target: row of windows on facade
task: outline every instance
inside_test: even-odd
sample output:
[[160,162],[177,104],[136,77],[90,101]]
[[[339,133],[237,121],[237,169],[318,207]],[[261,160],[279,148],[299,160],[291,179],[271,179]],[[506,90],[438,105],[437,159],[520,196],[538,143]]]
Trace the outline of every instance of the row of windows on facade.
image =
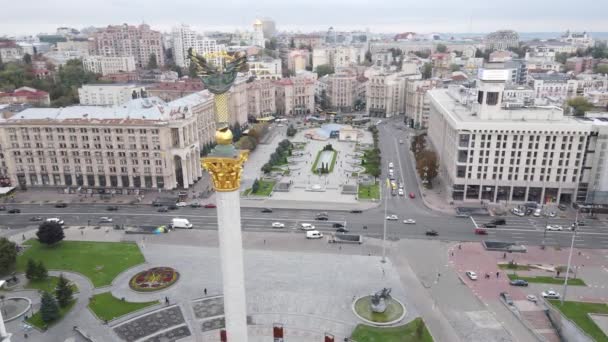
[[[475,156],[475,150],[470,150],[470,152],[465,150],[459,150],[459,162],[465,162],[467,156],[471,158]],[[521,149],[518,151],[511,151],[510,154],[511,160],[516,157],[521,159],[522,153]],[[528,158],[537,158],[539,153],[538,151],[533,152],[531,151],[523,151]],[[553,159],[557,152],[549,152],[545,151],[542,155],[543,158]],[[563,158],[570,159],[571,155],[571,152],[559,152],[559,159]],[[500,151],[494,150],[494,157],[499,157],[499,156],[504,158],[506,154],[505,150]],[[482,158],[485,155],[487,158],[490,154],[491,150],[479,150],[479,154]],[[583,153],[579,152],[580,153],[576,153],[576,159],[580,159]],[[526,161],[529,162],[529,160]]]
[[[24,143],[21,145],[17,143],[12,143],[10,147],[15,149],[24,148],[48,148],[52,149],[56,146],[52,143],[35,143],[33,147],[30,143]],[[77,149],[90,149],[92,145],[85,143],[80,145],[76,143],[69,144],[63,143],[59,143],[57,148],[68,149],[66,148]],[[148,144],[143,144],[139,145],[135,144],[129,144],[129,150],[134,150],[138,149],[143,150],[149,150],[150,148]],[[115,149],[114,144],[107,144],[103,148],[101,144],[93,144],[93,148],[98,149]],[[126,149],[124,144],[116,144],[116,149],[122,150]],[[153,150],[161,150],[161,146],[159,144],[152,147]]]
[[[43,156],[47,155],[50,156],[55,156],[59,154],[61,156],[67,156],[71,154],[72,156],[77,157],[81,156],[81,152],[79,151],[73,151],[69,154],[68,151],[50,151],[38,150],[34,155],[34,151],[24,151],[23,154],[19,151],[13,151],[13,156],[34,156],[32,155]],[[129,152],[129,157],[132,158],[150,158],[150,153],[146,152],[141,152],[141,156],[138,152]],[[114,152],[110,151],[105,153],[106,157],[112,158],[116,155],[119,157],[124,158],[127,156],[127,152]],[[83,151],[82,156],[89,157],[93,155],[96,157],[101,157],[105,154],[100,151],[95,151],[93,154],[89,151]],[[160,158],[162,153],[156,152],[152,154],[154,158]],[[3,154],[0,153],[0,158],[3,158]]]
[[[121,173],[129,173],[129,167],[122,167],[118,168],[114,167],[110,167],[106,168],[102,166],[97,166],[97,173],[103,174],[107,172],[112,173],[118,173],[117,169]],[[16,172],[25,172],[26,168],[30,172],[37,172],[36,167],[30,164],[27,168],[20,166],[16,166]],[[143,174],[152,174],[152,167],[143,167]],[[72,169],[69,165],[65,165],[62,170],[65,174],[66,173],[72,172]],[[42,173],[49,172],[49,170],[45,165],[39,167],[38,171]],[[78,173],[83,172],[82,166],[75,166],[73,169],[74,172]],[[50,170],[52,172],[59,172],[60,168],[54,164]],[[155,174],[163,174],[163,168],[157,167],[155,170]],[[138,168],[131,168],[132,174],[137,174],[142,171]],[[86,172],[93,173],[94,168],[91,166],[86,166]]]
[[[505,176],[502,174],[492,174],[491,180],[499,180],[516,181],[520,180],[527,181],[535,181],[535,175],[524,174],[522,178],[520,179],[518,174],[509,174]],[[558,182],[567,182],[567,175],[556,175],[553,177],[553,181]],[[546,181],[548,182],[552,180],[550,175],[541,175],[538,177],[538,181]],[[488,179],[488,173],[477,173],[476,179]],[[459,170],[457,173],[457,178],[464,178],[465,174],[464,171]],[[573,175],[570,180],[574,183],[577,182],[577,175]],[[468,172],[467,175],[467,179],[472,179],[473,173]]]
[[[522,135],[514,134],[516,135],[498,134],[480,134],[480,138],[482,142],[488,140],[507,141],[511,137],[513,141],[520,141],[525,142],[526,139],[531,142],[535,141],[539,142],[541,139],[541,135]],[[545,134],[551,134],[549,135],[545,135],[545,142],[557,142],[557,133],[565,133],[563,132],[545,132]],[[477,134],[460,134],[459,138],[461,142],[469,142],[469,136],[471,141],[475,141]],[[562,142],[566,142],[568,141],[573,142],[575,137],[568,132],[565,136],[562,136]],[[585,142],[585,137],[580,135],[579,142]],[[537,134],[536,130],[532,133]]]
[[[58,159],[51,156],[48,161],[53,164],[58,164],[59,160],[64,164],[81,164],[81,158],[73,158],[70,162],[70,158],[62,158]],[[118,159],[118,164],[123,165],[139,165],[140,161],[137,159]],[[34,163],[34,158],[30,157],[26,158],[24,163],[24,158],[18,157],[14,159],[16,164],[21,164],[25,163],[32,164]],[[101,165],[106,163],[111,164],[115,164],[117,163],[115,159],[106,159],[104,163],[104,160],[99,157],[96,161],[97,165]],[[45,164],[47,163],[47,159],[43,157],[39,157],[37,161],[41,164]],[[143,165],[151,165],[152,163],[149,159],[145,159],[141,161]],[[93,164],[93,160],[85,157],[85,164]],[[154,165],[162,165],[162,160],[154,160]]]
[[[122,134],[124,133],[129,134],[136,134],[137,131],[140,134],[148,134],[148,132],[154,135],[159,135],[159,129],[127,129],[117,128],[113,129],[107,128],[68,128],[58,127],[54,128],[48,127],[43,128],[35,127],[22,127],[18,129],[23,133],[34,132],[35,134],[43,131],[49,133],[53,132],[62,133],[66,131],[69,133],[76,133],[77,131],[81,133],[88,133],[90,129],[91,133],[102,133],[111,134],[109,133]],[[9,133],[17,133],[17,128],[10,127],[12,128],[8,128]]]
[[[88,140],[97,141],[101,141],[101,136],[96,135],[91,137],[87,135],[79,136],[71,135],[69,137],[69,141],[90,141]],[[114,140],[117,142],[125,142],[125,136],[117,136],[105,135],[103,140],[107,142],[111,142]],[[33,138],[34,141],[42,141],[42,135],[21,135],[21,141],[29,141]],[[59,135],[55,136],[50,134],[45,136],[46,141],[54,141],[56,136],[58,141],[66,141],[66,135]],[[18,141],[18,136],[15,134],[11,134],[9,137],[10,141]],[[159,143],[160,139],[160,136],[152,136],[152,143]],[[136,142],[136,136],[127,136],[128,142]],[[140,142],[147,142],[150,136],[140,136]]]
[[[104,186],[118,187],[119,176],[123,187],[127,187],[132,186],[138,188],[142,186],[141,178],[140,176],[136,176],[120,175],[122,176],[110,175],[109,178],[110,182],[108,183],[105,175],[97,175],[98,183],[95,182],[95,175],[86,175],[86,178],[81,175],[77,175],[75,178],[75,183],[71,175],[65,175],[65,183],[62,179],[62,175],[58,174],[53,174],[53,180],[55,185],[63,184],[69,186],[74,185],[85,186],[85,178],[88,186],[97,186],[106,187]],[[40,174],[41,181],[40,183],[37,174],[29,174],[30,184],[35,185],[50,185],[50,179],[48,174]],[[150,188],[153,186],[153,176],[143,176],[145,187]],[[164,176],[155,176],[157,188],[164,188]],[[20,184],[25,182],[25,174],[19,175],[18,176]]]

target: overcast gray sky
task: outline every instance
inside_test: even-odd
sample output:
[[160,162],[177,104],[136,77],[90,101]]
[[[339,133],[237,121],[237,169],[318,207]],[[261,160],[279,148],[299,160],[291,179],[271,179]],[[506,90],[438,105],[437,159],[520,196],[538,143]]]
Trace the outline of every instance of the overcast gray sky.
[[606,16],[608,8],[608,0],[510,0],[506,1],[486,0],[282,0],[70,0],[32,0],[26,1],[0,0],[0,35],[31,34],[43,32],[52,33],[58,26],[81,27],[125,23],[136,24],[144,21],[159,30],[168,30],[176,24],[185,23],[202,30],[211,29],[233,30],[251,28],[251,24],[256,17],[269,17],[274,19],[279,30],[324,30],[332,25],[338,30],[363,29],[369,27],[372,32],[400,32],[404,31],[431,32],[486,32],[504,28],[511,28],[518,31],[539,32],[570,30],[608,31]]

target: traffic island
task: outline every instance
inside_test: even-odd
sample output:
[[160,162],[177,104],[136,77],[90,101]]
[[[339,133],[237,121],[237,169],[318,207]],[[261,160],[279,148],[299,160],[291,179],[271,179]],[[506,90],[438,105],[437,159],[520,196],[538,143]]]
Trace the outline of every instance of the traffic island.
[[405,306],[398,300],[392,297],[386,298],[385,301],[386,306],[384,312],[375,312],[372,308],[372,299],[373,295],[370,295],[362,297],[355,300],[352,307],[353,311],[358,318],[368,324],[376,326],[391,326],[403,320],[407,313]]

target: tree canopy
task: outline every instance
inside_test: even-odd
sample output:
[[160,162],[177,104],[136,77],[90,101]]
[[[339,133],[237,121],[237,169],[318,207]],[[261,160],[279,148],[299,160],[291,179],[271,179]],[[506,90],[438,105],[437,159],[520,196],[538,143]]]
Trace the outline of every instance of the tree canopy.
[[578,116],[583,116],[586,112],[590,110],[594,107],[592,103],[591,103],[585,98],[580,96],[571,99],[567,101],[568,106],[572,108],[573,112],[573,115]]
[[325,64],[323,65],[318,65],[315,70],[315,71],[318,75],[319,78],[329,74],[333,74],[335,71],[333,67],[329,65]]
[[36,234],[38,238],[41,243],[49,245],[53,245],[63,240],[65,236],[61,225],[55,222],[43,222],[39,227]]
[[447,51],[447,46],[443,44],[438,44],[436,47],[436,51],[440,53],[446,53]]
[[16,262],[17,254],[17,245],[13,242],[3,237],[0,240],[0,274],[6,274],[13,270]]

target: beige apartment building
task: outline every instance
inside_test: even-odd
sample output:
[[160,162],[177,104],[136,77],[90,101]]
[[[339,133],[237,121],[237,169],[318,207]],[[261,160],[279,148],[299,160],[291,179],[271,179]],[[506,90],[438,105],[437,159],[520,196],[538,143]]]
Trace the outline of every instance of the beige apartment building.
[[272,81],[264,80],[259,80],[247,84],[248,112],[248,116],[259,117],[265,117],[273,115],[276,113],[276,99],[275,86]]
[[121,189],[164,189],[187,188],[203,175],[199,159],[202,145],[212,141],[215,128],[213,105],[213,97],[207,90],[169,103],[156,98],[135,99],[122,106],[112,107],[77,106],[63,108],[33,108],[25,110],[10,118],[0,121],[0,173],[11,180],[11,184],[27,186],[80,187],[101,192]]
[[400,72],[392,72],[381,69],[372,69],[365,75],[368,77],[366,95],[366,100],[367,112],[370,116],[381,117],[391,117],[395,115],[405,114],[405,105],[406,81],[410,80],[421,79],[421,75],[417,71],[411,74],[410,71]]
[[151,30],[149,26],[145,24],[134,26],[125,24],[121,25],[109,26],[96,32],[93,36],[93,40],[96,54],[108,57],[121,57],[134,56],[136,67],[143,67],[147,65],[151,55],[156,55],[156,60],[158,65],[164,65],[163,41],[162,34],[158,31]]
[[352,111],[354,107],[357,95],[357,75],[355,71],[350,69],[342,69],[334,74],[328,75],[327,80],[327,93],[331,108],[338,111],[347,112]]
[[277,114],[290,115],[301,115],[314,113],[315,107],[315,95],[316,81],[312,78],[303,75],[289,78],[285,78],[276,82]]
[[426,96],[427,91],[441,86],[442,82],[438,79],[430,79],[426,80],[408,80],[406,83],[406,93],[405,97],[406,103],[405,113],[410,127],[419,128],[428,128],[428,124],[430,107],[429,100]]
[[136,63],[133,56],[115,57],[117,56],[86,56],[82,58],[83,68],[88,71],[105,76],[110,74],[114,74],[122,72],[131,72],[136,70]]

